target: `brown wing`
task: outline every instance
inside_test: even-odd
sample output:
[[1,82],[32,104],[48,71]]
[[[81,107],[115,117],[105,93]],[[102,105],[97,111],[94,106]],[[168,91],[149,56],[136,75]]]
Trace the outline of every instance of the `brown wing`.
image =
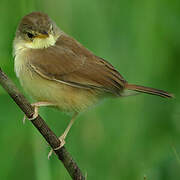
[[106,61],[94,55],[75,40],[67,35],[62,35],[57,41],[55,46],[43,49],[32,49],[29,55],[30,59],[30,65],[33,69],[35,71],[40,75],[47,79],[67,84],[73,86],[81,88],[91,89],[93,88],[109,92],[113,94],[119,95],[122,89],[124,88],[125,80],[114,68],[113,66]]

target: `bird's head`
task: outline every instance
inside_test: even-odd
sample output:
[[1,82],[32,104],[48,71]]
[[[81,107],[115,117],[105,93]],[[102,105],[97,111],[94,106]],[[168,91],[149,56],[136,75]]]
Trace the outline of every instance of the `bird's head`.
[[18,27],[16,32],[15,43],[20,44],[26,47],[35,49],[46,48],[55,44],[58,37],[60,36],[61,32],[61,31],[56,25],[48,16],[49,15],[39,12],[33,12],[23,17]]

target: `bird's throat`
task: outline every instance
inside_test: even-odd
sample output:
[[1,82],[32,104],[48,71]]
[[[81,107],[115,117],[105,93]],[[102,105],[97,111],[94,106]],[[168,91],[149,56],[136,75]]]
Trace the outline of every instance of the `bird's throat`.
[[43,38],[38,38],[38,37],[36,38],[31,42],[26,43],[26,47],[34,49],[40,49],[47,48],[54,45],[56,43],[56,39],[58,38],[56,38],[52,35],[47,36],[49,37]]

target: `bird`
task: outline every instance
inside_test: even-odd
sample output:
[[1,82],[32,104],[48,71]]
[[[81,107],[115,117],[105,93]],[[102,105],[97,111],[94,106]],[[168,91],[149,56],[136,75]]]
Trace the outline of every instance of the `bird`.
[[30,120],[36,119],[38,115],[38,109],[42,106],[50,106],[67,113],[73,116],[64,132],[59,138],[61,142],[60,149],[65,143],[65,139],[71,127],[79,113],[84,111],[90,107],[96,104],[103,99],[108,97],[119,98],[127,95],[127,92],[134,92],[145,93],[159,96],[165,98],[172,98],[173,94],[167,92],[162,90],[128,83],[124,78],[109,62],[102,58],[97,56],[72,37],[63,32],[47,14],[42,12],[33,12],[24,16],[21,20],[17,28],[13,44],[14,66],[16,75],[19,79],[20,83],[24,89],[36,102],[32,104],[34,107],[34,112],[33,116]]

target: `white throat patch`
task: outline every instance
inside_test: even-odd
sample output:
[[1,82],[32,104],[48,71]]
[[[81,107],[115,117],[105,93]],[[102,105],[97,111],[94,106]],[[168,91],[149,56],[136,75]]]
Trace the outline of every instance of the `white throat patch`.
[[44,38],[36,38],[32,41],[34,42],[26,43],[25,47],[26,46],[28,48],[37,49],[48,48],[46,47],[53,46],[56,42],[56,38],[54,36],[50,35],[48,36],[50,37]]

